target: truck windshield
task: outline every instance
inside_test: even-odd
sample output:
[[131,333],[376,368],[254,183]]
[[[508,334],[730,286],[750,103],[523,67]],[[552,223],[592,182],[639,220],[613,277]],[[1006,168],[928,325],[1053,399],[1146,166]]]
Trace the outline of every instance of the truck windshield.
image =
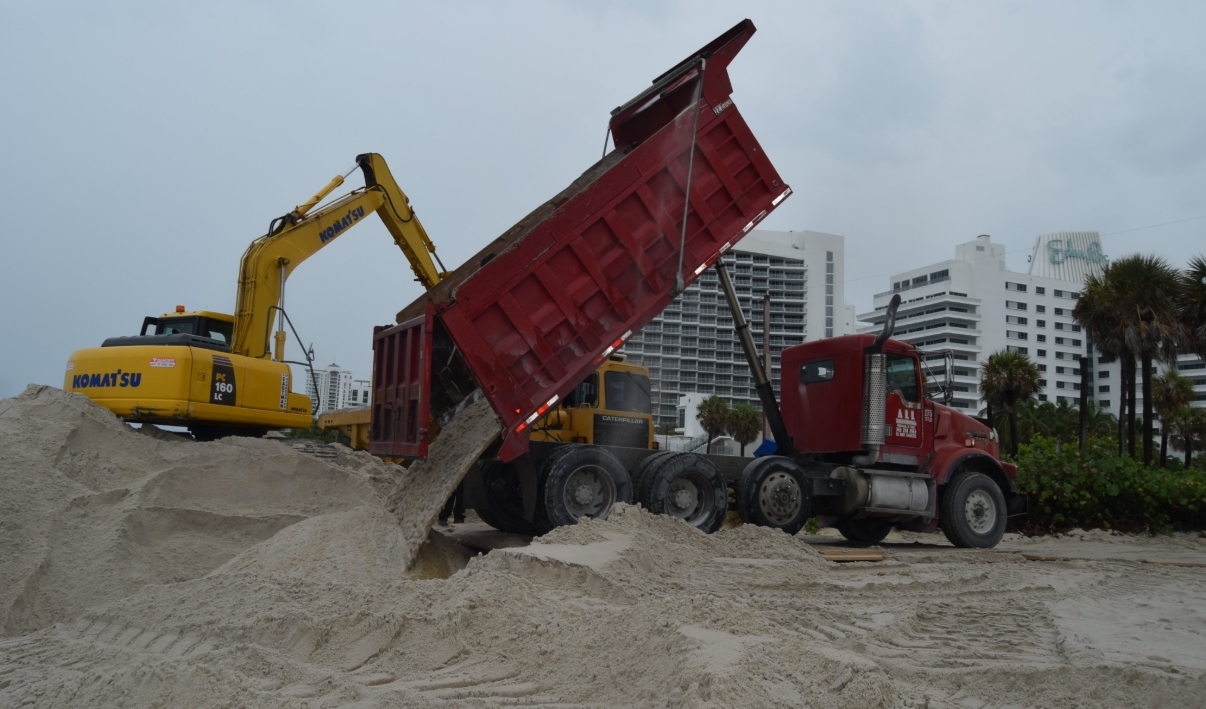
[[605,407],[609,410],[643,413],[651,413],[650,379],[646,376],[632,373],[611,371],[605,373]]
[[886,373],[887,393],[899,395],[903,401],[919,402],[915,362],[911,357],[899,355],[888,354]]

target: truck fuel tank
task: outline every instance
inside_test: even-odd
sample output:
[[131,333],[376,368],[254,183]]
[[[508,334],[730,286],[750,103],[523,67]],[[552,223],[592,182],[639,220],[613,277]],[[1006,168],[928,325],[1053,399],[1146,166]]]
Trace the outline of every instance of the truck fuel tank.
[[928,475],[890,470],[869,470],[850,467],[840,467],[832,472],[831,477],[845,481],[845,498],[835,498],[832,504],[834,513],[845,516],[866,512],[917,516],[933,516],[932,504],[935,500],[935,485],[933,479]]

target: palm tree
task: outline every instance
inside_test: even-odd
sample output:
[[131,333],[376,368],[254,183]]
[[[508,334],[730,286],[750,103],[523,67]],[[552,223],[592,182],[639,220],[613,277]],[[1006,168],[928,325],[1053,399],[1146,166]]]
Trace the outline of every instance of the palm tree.
[[710,455],[712,440],[725,433],[729,411],[728,402],[716,395],[712,395],[700,403],[696,415],[697,419],[708,435],[708,440],[706,452]]
[[[1152,459],[1153,411],[1151,386],[1153,360],[1175,362],[1178,348],[1187,343],[1187,329],[1181,321],[1183,276],[1163,259],[1155,256],[1134,255],[1114,261],[1104,269],[1100,285],[1091,278],[1086,281],[1086,292],[1093,286],[1089,302],[1083,309],[1079,301],[1073,315],[1091,337],[1102,336],[1099,347],[1123,358],[1124,382],[1124,394],[1131,402],[1127,410],[1128,450],[1135,457],[1134,411],[1135,359],[1139,360],[1143,392],[1143,462],[1150,464]],[[1100,292],[1108,288],[1109,296]]]
[[1206,256],[1199,256],[1190,260],[1187,270],[1183,274],[1180,300],[1178,309],[1181,322],[1187,329],[1188,341],[1185,348],[1206,360]]
[[1038,368],[1026,355],[1019,352],[999,351],[990,356],[982,368],[980,386],[982,396],[988,405],[1002,411],[1008,416],[1011,454],[1016,458],[1019,442],[1017,405],[1021,402],[1029,400],[1041,390],[1039,383],[1040,374]]
[[1087,423],[1087,435],[1106,438],[1114,434],[1118,426],[1118,419],[1105,407],[1091,404],[1088,408]]
[[1191,381],[1174,370],[1170,370],[1154,379],[1152,387],[1153,408],[1160,419],[1161,423],[1160,467],[1165,467],[1167,462],[1167,448],[1170,431],[1166,421],[1167,416],[1178,409],[1189,404],[1193,395],[1193,385]]
[[736,405],[729,413],[727,427],[729,432],[740,447],[740,455],[744,457],[744,452],[747,445],[755,440],[762,431],[762,413],[755,407],[747,402]]
[[1133,398],[1134,383],[1128,379],[1127,352],[1124,346],[1120,325],[1122,317],[1120,313],[1121,306],[1118,300],[1118,295],[1106,281],[1106,273],[1089,275],[1073,310],[1073,319],[1081,325],[1087,337],[1099,353],[1103,362],[1108,363],[1121,358],[1121,396],[1117,434],[1119,455],[1123,454],[1126,437],[1122,423],[1128,418],[1128,381]]
[[1171,440],[1176,447],[1183,448],[1185,453],[1184,464],[1186,468],[1190,467],[1192,460],[1192,453],[1195,448],[1202,449],[1206,444],[1206,409],[1201,409],[1186,405],[1179,408],[1169,414],[1167,424],[1172,431]]

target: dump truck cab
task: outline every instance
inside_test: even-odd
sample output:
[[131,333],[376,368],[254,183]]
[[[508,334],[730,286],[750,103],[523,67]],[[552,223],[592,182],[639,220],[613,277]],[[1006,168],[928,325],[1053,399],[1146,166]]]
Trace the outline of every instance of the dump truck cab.
[[[764,397],[780,454],[753,462],[743,473],[736,493],[744,518],[794,533],[811,514],[855,542],[877,543],[894,527],[928,533],[940,528],[957,547],[992,547],[1002,538],[1008,516],[1025,511],[1025,499],[1016,486],[1016,467],[1001,461],[997,433],[986,424],[936,400],[930,395],[923,359],[935,356],[891,337],[899,298],[894,298],[882,331],[877,335],[865,334],[831,338],[783,350],[779,401]],[[946,384],[939,389],[949,401],[953,360],[945,357]],[[731,292],[726,273],[722,273],[722,285]],[[764,373],[755,372],[756,378],[765,383]]]
[[593,373],[561,401],[557,407],[532,427],[531,441],[590,444],[648,449],[654,444],[654,427],[651,406],[651,384],[648,369],[627,362],[624,354],[613,354]]

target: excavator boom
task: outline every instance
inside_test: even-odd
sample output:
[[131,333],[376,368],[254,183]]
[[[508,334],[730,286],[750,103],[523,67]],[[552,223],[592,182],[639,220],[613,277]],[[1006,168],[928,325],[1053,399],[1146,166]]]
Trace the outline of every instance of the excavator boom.
[[365,178],[365,187],[354,191],[310,214],[311,209],[344,181],[339,175],[308,201],[274,222],[268,233],[252,242],[241,261],[232,352],[254,358],[272,357],[270,332],[273,310],[281,306],[284,284],[293,269],[371,213],[376,212],[408,260],[419,282],[428,290],[447,274],[434,260],[435,247],[410,205],[407,197],[394,180],[384,159],[378,154],[368,153],[357,156],[356,161]]

